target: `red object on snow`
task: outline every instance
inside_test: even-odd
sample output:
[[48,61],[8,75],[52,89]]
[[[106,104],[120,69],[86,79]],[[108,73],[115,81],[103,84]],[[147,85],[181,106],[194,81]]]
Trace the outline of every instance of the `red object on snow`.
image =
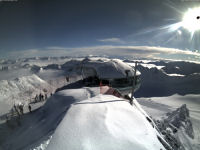
[[111,88],[113,87],[106,86],[102,86],[101,81],[100,83],[100,94],[114,95],[115,96],[120,98],[121,97],[122,97],[120,93],[115,89]]

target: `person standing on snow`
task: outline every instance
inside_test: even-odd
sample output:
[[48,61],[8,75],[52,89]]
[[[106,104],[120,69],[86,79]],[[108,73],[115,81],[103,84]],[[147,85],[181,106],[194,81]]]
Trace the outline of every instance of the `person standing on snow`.
[[23,104],[20,104],[19,107],[21,115],[22,114],[24,113],[23,110]]
[[45,101],[47,98],[47,94],[45,94]]
[[32,112],[32,109],[30,103],[28,106],[29,112]]
[[38,95],[36,93],[35,100],[35,104],[38,100]]

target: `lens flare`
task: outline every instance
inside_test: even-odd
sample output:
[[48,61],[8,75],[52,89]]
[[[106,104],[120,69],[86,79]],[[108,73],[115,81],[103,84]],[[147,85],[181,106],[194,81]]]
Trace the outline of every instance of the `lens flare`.
[[191,7],[184,15],[182,21],[182,26],[186,29],[193,33],[198,30],[200,30],[200,6],[199,8],[195,8],[191,9]]

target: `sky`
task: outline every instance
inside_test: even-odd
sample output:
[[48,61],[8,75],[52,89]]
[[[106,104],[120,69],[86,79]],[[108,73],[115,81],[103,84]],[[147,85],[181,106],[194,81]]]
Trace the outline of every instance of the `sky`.
[[[16,55],[16,57],[24,56],[25,52],[27,57],[34,54],[40,55],[40,51],[42,55],[56,55],[56,51],[63,50],[67,56],[69,54],[78,55],[82,47],[84,50],[99,47],[101,54],[107,54],[107,49],[102,50],[102,47],[126,48],[131,46],[135,47],[140,46],[151,47],[160,47],[177,49],[196,52],[200,52],[200,32],[198,31],[194,33],[191,39],[191,32],[182,27],[176,28],[176,24],[182,21],[183,15],[189,8],[200,7],[200,0],[118,0],[0,0],[0,50],[1,58],[8,57]],[[53,54],[50,54],[53,48]]]

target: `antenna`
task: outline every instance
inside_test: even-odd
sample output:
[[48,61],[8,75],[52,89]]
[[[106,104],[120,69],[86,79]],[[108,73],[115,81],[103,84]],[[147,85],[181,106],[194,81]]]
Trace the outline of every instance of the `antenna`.
[[134,90],[136,81],[136,77],[137,67],[137,62],[135,62],[134,74],[134,78],[133,82],[131,95],[131,99],[133,99]]

